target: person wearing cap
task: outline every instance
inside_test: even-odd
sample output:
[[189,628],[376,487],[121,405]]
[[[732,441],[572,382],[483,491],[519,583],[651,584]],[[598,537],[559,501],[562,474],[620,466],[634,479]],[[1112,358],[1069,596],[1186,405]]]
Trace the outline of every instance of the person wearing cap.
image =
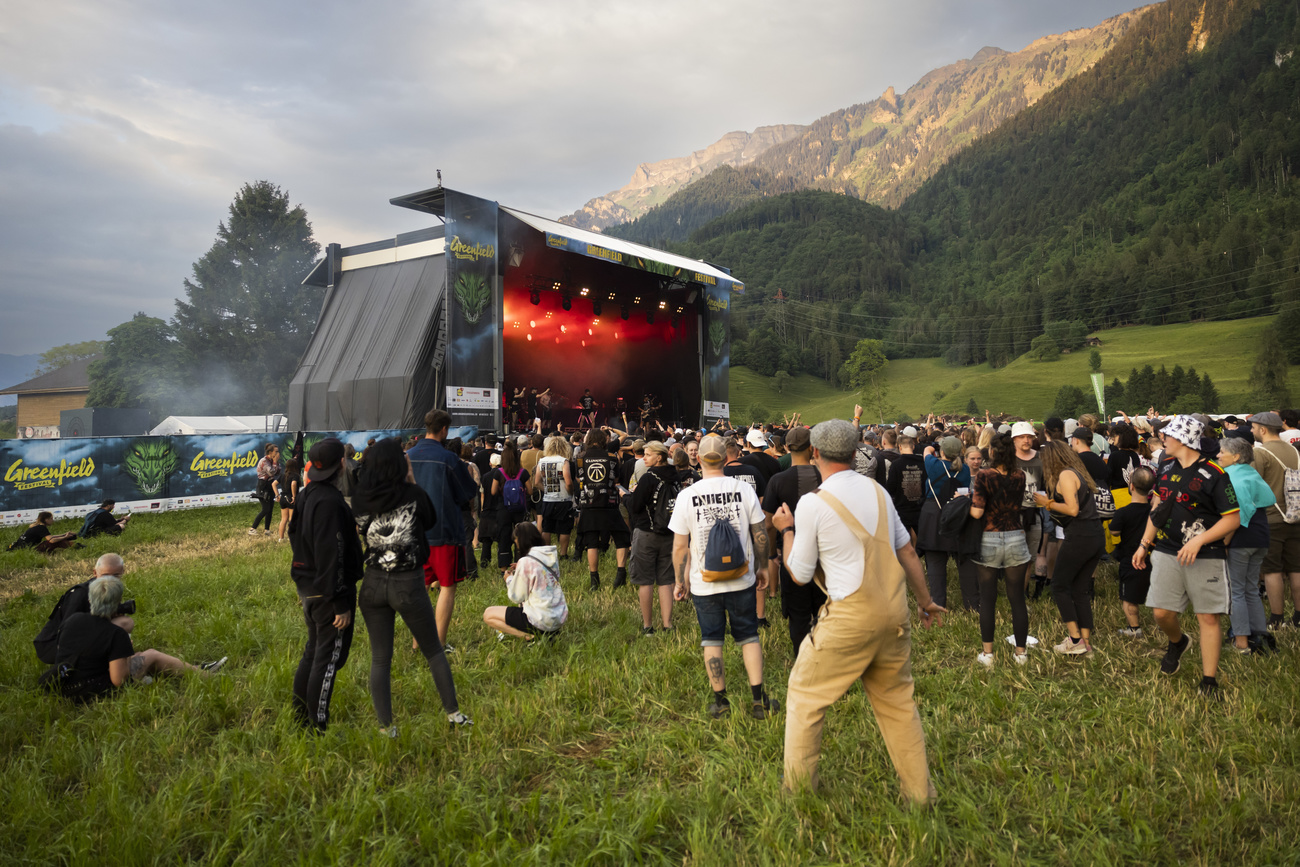
[[779,460],[766,452],[769,445],[766,435],[760,428],[756,427],[750,429],[745,438],[745,453],[740,457],[741,462],[757,469],[761,475],[764,483],[781,470]]
[[[436,519],[426,534],[430,556],[424,565],[425,587],[439,586],[435,612],[439,639],[447,652],[455,652],[448,644],[449,627],[454,611],[456,585],[465,579],[467,572],[464,544],[466,534],[462,516],[478,490],[461,458],[444,448],[452,416],[444,410],[434,409],[425,414],[425,435],[407,454],[411,462],[414,482],[423,489],[433,503]],[[492,451],[485,451],[482,464],[475,456],[475,463],[482,469],[481,479],[492,470]],[[480,542],[492,537],[480,531]],[[495,442],[495,437],[489,436],[489,442]]]
[[1199,621],[1203,678],[1199,690],[1208,697],[1220,697],[1216,676],[1221,644],[1220,617],[1230,609],[1230,585],[1226,565],[1225,539],[1240,528],[1240,512],[1230,477],[1219,465],[1202,457],[1198,450],[1203,426],[1190,416],[1177,415],[1163,430],[1167,456],[1173,459],[1161,467],[1153,494],[1151,515],[1140,545],[1132,559],[1133,568],[1142,569],[1150,553],[1152,582],[1145,602],[1170,642],[1160,665],[1161,673],[1171,676],[1179,670],[1181,657],[1191,642],[1180,628],[1179,615],[1190,603]]
[[[1253,415],[1251,420],[1242,420],[1232,414],[1222,419],[1225,438],[1240,438],[1245,440],[1253,446],[1259,438],[1254,431]],[[1278,417],[1278,427],[1282,426]],[[1268,415],[1277,415],[1272,412]]]
[[1104,459],[1095,453],[1093,446],[1095,434],[1089,427],[1081,424],[1075,427],[1069,436],[1068,443],[1070,447],[1079,457],[1082,464],[1097,486],[1108,485],[1109,473]]
[[767,486],[762,502],[769,534],[778,549],[775,559],[780,587],[782,614],[786,617],[792,646],[797,657],[804,638],[811,629],[817,612],[825,601],[825,595],[815,582],[800,584],[794,581],[779,554],[783,539],[776,532],[771,520],[784,504],[792,514],[796,513],[799,500],[818,486],[821,478],[817,469],[811,465],[810,429],[800,426],[790,429],[785,440],[792,460],[791,467],[775,475]]
[[913,803],[927,803],[937,795],[929,775],[922,725],[914,698],[910,663],[911,627],[906,589],[909,584],[918,601],[923,626],[939,623],[944,609],[930,598],[924,573],[908,534],[880,484],[853,471],[850,464],[858,440],[857,428],[848,421],[837,419],[818,424],[811,433],[812,460],[823,478],[818,491],[802,496],[796,513],[783,504],[773,516],[773,524],[784,536],[784,562],[794,581],[808,585],[820,564],[828,599],[809,635],[804,639],[789,679],[784,754],[784,787],[817,789],[824,714],[855,682],[860,680],[871,702],[883,739],[901,780],[904,795]]
[[309,482],[299,495],[288,532],[293,555],[291,571],[307,626],[307,639],[293,682],[293,708],[300,723],[307,729],[323,733],[328,724],[330,700],[337,675],[348,659],[353,635],[357,584],[363,573],[363,553],[353,518],[338,486],[344,460],[344,446],[337,438],[329,437],[315,444],[309,452],[307,474]]
[[740,647],[751,691],[750,716],[761,720],[780,708],[779,702],[769,697],[764,689],[763,654],[758,634],[755,588],[761,589],[766,579],[765,572],[754,568],[767,562],[770,545],[761,505],[752,487],[743,480],[726,476],[723,469],[729,451],[720,437],[709,435],[702,440],[699,451],[704,478],[678,493],[669,527],[673,532],[674,600],[693,599],[701,632],[702,655],[713,699],[706,712],[717,719],[730,713],[722,651],[729,622],[733,641]]
[[1021,514],[1026,536],[1026,543],[1031,554],[1034,558],[1033,575],[1036,585],[1031,598],[1038,598],[1047,582],[1048,555],[1044,537],[1044,519],[1034,500],[1034,494],[1043,489],[1043,471],[1041,459],[1037,450],[1038,435],[1033,425],[1027,421],[1017,421],[1011,427],[1010,432],[1015,449],[1016,466],[1025,476],[1025,488]]
[[1285,471],[1300,468],[1300,454],[1295,447],[1279,438],[1284,423],[1278,413],[1267,411],[1250,416],[1251,432],[1256,443],[1254,466],[1275,495],[1275,505],[1268,509],[1269,544],[1262,568],[1270,609],[1268,627],[1274,630],[1284,623],[1284,583],[1288,582],[1293,604],[1292,627],[1300,627],[1300,524],[1288,524],[1283,517],[1286,503]]
[[655,508],[662,498],[670,498],[675,509],[676,497],[681,488],[676,471],[669,462],[669,450],[662,442],[652,441],[643,444],[645,472],[625,501],[632,526],[632,538],[629,575],[632,584],[637,586],[643,636],[654,635],[652,620],[654,595],[658,594],[662,629],[670,632],[673,628],[671,621],[674,579],[672,561],[673,534],[669,527],[656,525]]

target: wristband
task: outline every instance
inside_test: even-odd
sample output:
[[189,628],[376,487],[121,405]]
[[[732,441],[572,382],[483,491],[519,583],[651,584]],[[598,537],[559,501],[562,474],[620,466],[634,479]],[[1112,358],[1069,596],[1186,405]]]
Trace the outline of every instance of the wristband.
[[1154,541],[1149,541],[1144,540],[1141,542],[1141,546],[1148,551],[1154,551],[1155,545]]
[[789,526],[781,530],[782,536],[786,533],[791,533],[795,532],[794,526]]

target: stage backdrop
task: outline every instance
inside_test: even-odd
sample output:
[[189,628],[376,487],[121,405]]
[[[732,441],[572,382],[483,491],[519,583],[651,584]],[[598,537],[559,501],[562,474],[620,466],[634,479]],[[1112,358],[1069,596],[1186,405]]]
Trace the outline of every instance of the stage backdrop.
[[[57,519],[83,516],[107,499],[115,499],[121,511],[160,511],[245,502],[252,504],[251,493],[257,488],[256,466],[268,442],[278,443],[286,455],[291,452],[297,433],[259,434],[49,439],[45,440],[0,440],[0,525],[30,524],[40,511],[51,511]],[[315,442],[332,435],[362,451],[370,438],[424,434],[423,429],[313,432],[304,433],[304,456]],[[476,427],[452,429],[449,436],[476,437]]]
[[447,302],[449,306],[449,349],[446,365],[446,407],[454,418],[490,430],[498,429],[501,413],[498,362],[502,315],[502,292],[497,273],[497,221],[499,210],[497,203],[447,189],[445,194]]
[[731,291],[729,287],[713,285],[705,285],[703,326],[702,331],[704,374],[702,421],[706,427],[718,419],[729,417],[729,391],[730,311]]

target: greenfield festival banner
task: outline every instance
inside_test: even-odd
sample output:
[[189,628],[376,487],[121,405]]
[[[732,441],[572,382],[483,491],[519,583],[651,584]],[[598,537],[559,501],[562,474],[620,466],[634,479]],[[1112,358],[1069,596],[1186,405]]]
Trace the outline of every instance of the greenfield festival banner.
[[[114,499],[122,511],[160,511],[247,502],[256,488],[256,467],[267,443],[276,442],[285,454],[291,452],[297,433],[52,439],[46,440],[0,440],[0,525],[31,523],[39,511],[51,511],[57,519],[83,516],[107,499]],[[304,433],[304,455],[320,440],[332,435],[362,451],[370,438],[409,435],[418,431],[375,430]],[[453,430],[451,436],[477,436],[476,428]]]

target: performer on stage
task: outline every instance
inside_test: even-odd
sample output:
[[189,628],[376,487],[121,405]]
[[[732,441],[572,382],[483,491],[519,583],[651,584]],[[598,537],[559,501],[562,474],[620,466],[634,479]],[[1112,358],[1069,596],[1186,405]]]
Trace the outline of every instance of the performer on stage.
[[578,404],[580,409],[578,423],[579,430],[583,428],[584,423],[594,430],[595,426],[595,413],[596,403],[590,389],[586,388]]

